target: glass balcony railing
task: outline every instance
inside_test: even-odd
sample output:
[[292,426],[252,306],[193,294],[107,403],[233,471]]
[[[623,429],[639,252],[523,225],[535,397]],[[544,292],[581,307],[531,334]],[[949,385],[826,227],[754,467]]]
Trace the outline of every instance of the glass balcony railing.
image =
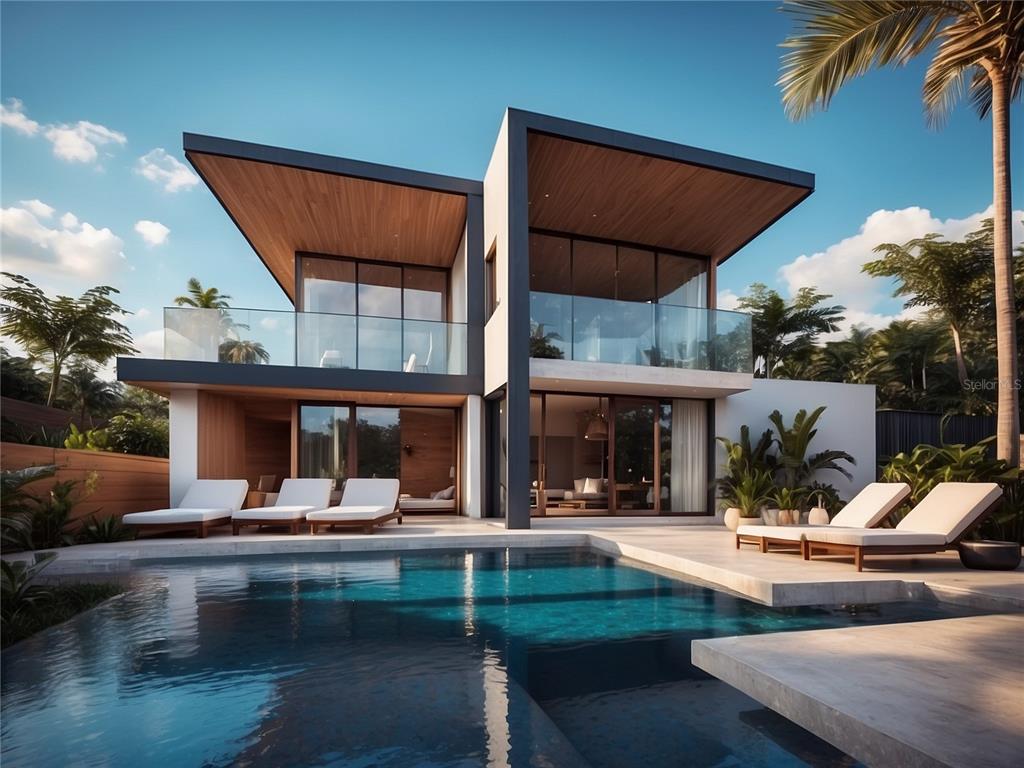
[[714,371],[752,373],[752,344],[750,316],[743,313],[673,305],[623,301],[538,292],[531,292],[531,357]]
[[466,374],[467,338],[466,324],[378,317],[245,309],[201,309],[186,307],[172,307],[164,309],[164,359],[175,360],[392,371],[413,373]]

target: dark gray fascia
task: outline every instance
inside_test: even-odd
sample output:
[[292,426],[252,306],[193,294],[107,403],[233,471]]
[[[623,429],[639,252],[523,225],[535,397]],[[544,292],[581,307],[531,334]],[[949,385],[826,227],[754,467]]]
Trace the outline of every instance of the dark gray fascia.
[[453,375],[345,369],[319,368],[269,365],[246,365],[225,363],[118,357],[117,362],[117,377],[119,381],[226,386],[274,387],[317,390],[321,389],[420,394],[482,394],[483,375]]

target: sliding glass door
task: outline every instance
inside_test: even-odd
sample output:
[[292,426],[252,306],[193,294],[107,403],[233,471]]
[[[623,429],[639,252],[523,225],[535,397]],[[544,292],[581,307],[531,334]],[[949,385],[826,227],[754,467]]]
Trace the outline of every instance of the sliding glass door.
[[708,405],[706,400],[665,400],[619,396],[571,395],[560,393],[532,393],[530,411],[531,513],[535,515],[616,515],[708,515]]

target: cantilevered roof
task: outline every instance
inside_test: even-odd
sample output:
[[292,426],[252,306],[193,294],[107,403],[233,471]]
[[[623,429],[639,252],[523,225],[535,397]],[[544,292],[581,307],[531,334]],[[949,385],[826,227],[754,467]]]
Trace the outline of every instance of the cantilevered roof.
[[483,194],[480,182],[297,151],[186,133],[183,141],[186,156],[288,296],[295,300],[295,253],[303,252],[435,266],[451,266],[466,224],[466,194]]
[[516,117],[527,129],[529,223],[531,227],[665,248],[705,256],[721,263],[814,191],[814,176],[806,172],[538,114],[516,111]]

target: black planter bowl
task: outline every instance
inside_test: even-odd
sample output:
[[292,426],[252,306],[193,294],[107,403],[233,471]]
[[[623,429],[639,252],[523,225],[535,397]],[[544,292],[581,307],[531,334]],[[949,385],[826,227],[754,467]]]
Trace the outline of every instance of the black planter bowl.
[[1021,548],[1019,544],[1012,542],[980,540],[982,541],[965,541],[960,543],[958,548],[961,562],[966,568],[981,570],[1014,570],[1021,564]]

